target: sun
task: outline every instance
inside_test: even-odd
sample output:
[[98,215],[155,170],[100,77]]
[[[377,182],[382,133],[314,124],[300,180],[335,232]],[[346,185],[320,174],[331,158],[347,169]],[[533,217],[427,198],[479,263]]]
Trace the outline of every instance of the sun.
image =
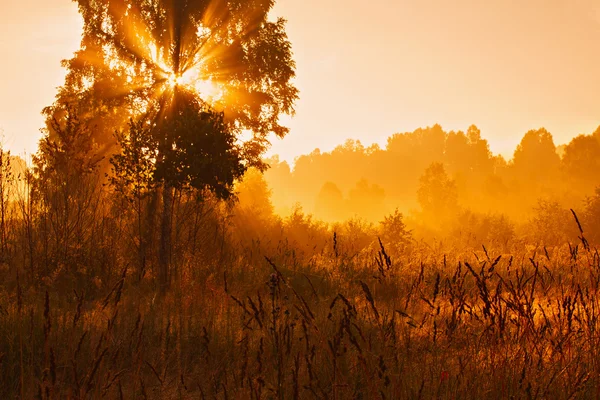
[[167,75],[166,80],[167,85],[173,90],[175,87],[184,89],[194,93],[201,97],[203,100],[213,102],[220,100],[223,95],[223,89],[218,86],[211,78],[203,77],[198,66],[194,66],[188,69],[181,74],[178,74],[171,72]]
[[173,88],[180,85],[182,82],[182,77],[176,74],[172,73],[168,76],[167,81],[168,85],[172,88]]

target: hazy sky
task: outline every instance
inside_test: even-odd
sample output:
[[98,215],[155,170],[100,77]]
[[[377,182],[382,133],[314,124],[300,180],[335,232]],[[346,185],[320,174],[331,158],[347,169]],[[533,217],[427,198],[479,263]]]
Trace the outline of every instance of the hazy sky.
[[[409,0],[279,0],[273,15],[286,17],[297,64],[297,85],[301,91],[296,116],[288,123],[292,131],[284,140],[274,140],[272,152],[288,160],[314,149],[329,150],[349,138],[360,139],[364,144],[381,143],[391,134],[438,123],[448,130],[466,129],[472,123],[477,124],[495,152],[509,155],[527,130],[544,126],[553,134],[557,145],[566,142],[575,134],[592,132],[600,123],[600,3],[596,0]],[[80,23],[75,4],[67,0],[0,0],[0,129],[4,130],[5,144],[18,153],[35,151],[42,124],[41,109],[53,101],[56,88],[65,76],[59,62],[78,48]]]

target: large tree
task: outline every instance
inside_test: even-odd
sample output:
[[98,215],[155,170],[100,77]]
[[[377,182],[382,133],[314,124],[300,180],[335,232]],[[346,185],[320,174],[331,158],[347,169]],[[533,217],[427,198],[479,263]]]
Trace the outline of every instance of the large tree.
[[76,103],[81,110],[79,115],[93,124],[97,142],[107,145],[114,143],[113,134],[115,128],[124,127],[131,117],[151,114],[156,120],[169,115],[174,99],[178,93],[188,92],[201,99],[215,110],[222,111],[237,133],[247,130],[253,133],[247,156],[253,160],[268,146],[268,134],[273,133],[282,138],[289,130],[279,124],[279,118],[282,113],[294,113],[293,105],[299,93],[292,83],[295,68],[283,18],[271,23],[267,17],[274,4],[274,0],[77,0],[84,24],[80,50],[69,60],[62,62],[67,69],[66,81],[57,94],[56,102],[44,111],[49,117],[61,115],[65,104]]
[[[106,154],[120,151],[114,130],[129,134],[128,124],[138,122],[137,131],[149,136],[154,170],[151,176],[158,182],[163,198],[159,275],[162,287],[167,285],[170,231],[170,212],[173,186],[186,185],[201,189],[208,188],[222,198],[231,195],[233,179],[240,176],[248,166],[266,167],[260,157],[268,147],[270,133],[282,138],[289,130],[278,122],[281,114],[291,114],[298,92],[292,82],[295,72],[290,43],[285,32],[285,20],[269,21],[268,16],[275,0],[76,0],[84,22],[81,46],[72,59],[64,61],[67,73],[64,85],[59,89],[55,103],[44,111],[50,121],[64,119],[67,110],[75,103],[80,118],[93,132],[92,139]],[[51,139],[55,133],[49,124],[48,135]],[[122,140],[120,144],[132,141]]]

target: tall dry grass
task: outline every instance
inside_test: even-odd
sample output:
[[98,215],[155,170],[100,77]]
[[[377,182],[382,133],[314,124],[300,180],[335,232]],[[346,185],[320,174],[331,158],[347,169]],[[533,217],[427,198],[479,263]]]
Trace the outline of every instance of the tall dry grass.
[[442,258],[412,253],[400,260],[390,258],[382,242],[377,252],[347,260],[333,249],[323,251],[322,260],[329,258],[327,265],[289,264],[292,258],[280,255],[252,265],[231,259],[209,270],[195,265],[185,269],[168,295],[159,299],[125,266],[100,296],[89,296],[84,292],[63,293],[61,289],[24,286],[19,274],[14,288],[6,288],[0,300],[1,358],[0,389],[3,398],[255,398],[299,399],[304,398],[564,398],[595,397],[599,388],[598,337],[600,258],[597,252],[583,244],[515,255],[496,254],[491,248],[466,257],[448,255]]
[[[600,255],[587,241],[578,220],[579,241],[550,248],[521,246],[509,255],[505,245],[470,251],[403,242],[394,244],[394,236],[379,241],[374,230],[355,221],[332,230],[299,214],[285,221],[270,221],[268,234],[252,235],[251,217],[211,199],[182,191],[174,195],[171,290],[164,296],[157,295],[155,236],[152,210],[160,207],[152,197],[141,199],[134,206],[98,182],[81,180],[72,193],[59,186],[41,196],[42,186],[10,199],[0,196],[3,203],[0,309],[0,398],[81,399],[188,399],[375,399],[596,398],[600,392],[599,315]],[[21,186],[29,189],[31,176],[23,176]]]

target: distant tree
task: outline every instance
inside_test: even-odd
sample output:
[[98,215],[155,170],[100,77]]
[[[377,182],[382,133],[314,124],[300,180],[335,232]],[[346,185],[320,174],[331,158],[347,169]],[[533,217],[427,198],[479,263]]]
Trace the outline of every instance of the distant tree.
[[412,239],[411,231],[409,230],[404,222],[402,213],[396,208],[393,213],[385,216],[383,220],[379,224],[380,238],[385,247],[392,249],[397,254],[401,253],[410,243]]
[[281,161],[278,156],[274,156],[265,160],[269,164],[269,168],[264,173],[265,178],[270,188],[273,188],[272,201],[275,212],[281,215],[288,215],[294,202],[299,200],[296,197],[296,191],[301,190],[303,188],[298,188],[293,184],[294,180],[290,166],[287,161]]
[[449,132],[447,135],[444,159],[449,171],[456,183],[459,195],[464,204],[469,206],[482,208],[487,206],[483,187],[486,182],[493,179],[494,171],[494,161],[490,152],[488,142],[481,138],[481,132],[475,125],[471,125],[468,129],[466,134],[462,132]]
[[593,133],[592,136],[598,140],[599,142],[600,140],[600,127],[599,125]]
[[262,173],[258,169],[252,168],[247,170],[242,179],[236,186],[237,195],[239,202],[238,207],[244,211],[250,213],[253,217],[265,222],[273,218],[274,210],[271,200],[271,196],[272,192],[267,183]]
[[380,217],[384,208],[385,190],[377,184],[370,184],[368,180],[362,179],[349,191],[348,202],[348,209],[354,214],[362,217],[369,221],[377,221]]
[[471,168],[471,162],[469,141],[463,131],[456,132],[452,131],[447,134],[444,156],[444,159],[451,173],[468,172]]
[[597,172],[600,171],[600,140],[591,135],[579,135],[571,140],[571,142],[565,147],[565,151],[562,160],[564,171],[567,175],[569,182],[574,184],[584,190],[593,190],[600,182],[600,174]]
[[[288,190],[294,193],[294,197],[291,204],[298,202],[308,209],[312,209],[317,195],[325,182],[330,181],[335,181],[331,174],[336,172],[328,168],[325,152],[323,153],[317,148],[308,154],[300,155],[295,160],[293,170],[289,175],[293,180],[294,184],[284,186]],[[335,183],[340,186],[340,181]]]
[[299,205],[295,205],[290,215],[284,219],[284,228],[285,240],[292,244],[300,252],[308,254],[314,254],[322,250],[327,244],[331,237],[328,229],[325,223],[314,219],[310,214],[306,214]]
[[488,246],[491,245],[501,248],[505,251],[509,251],[509,245],[515,240],[515,227],[508,217],[502,214],[488,213],[475,213],[470,210],[465,210],[460,212],[454,225],[450,232],[453,240],[457,240],[461,245],[465,245],[480,249],[482,245]]
[[469,154],[467,158],[471,159],[471,170],[480,177],[485,177],[493,172],[493,164],[492,155],[490,150],[488,141],[481,137],[481,131],[474,125],[472,125],[468,128],[467,133],[468,142],[470,149]]
[[370,247],[371,244],[374,244],[374,239],[377,233],[373,224],[358,216],[354,216],[343,222],[339,222],[332,225],[332,229],[336,234],[337,246],[336,244],[337,254],[343,258],[347,257],[352,258],[364,250]]
[[481,204],[478,205],[471,203],[471,206],[476,209],[487,208],[487,210],[501,210],[506,211],[506,199],[509,194],[507,186],[501,174],[494,173],[483,179],[479,184],[480,195],[482,199]]
[[434,162],[440,162],[443,158],[446,139],[446,134],[440,125],[437,124],[431,127],[420,128],[412,132],[400,134],[395,134],[388,138],[386,148],[389,154],[397,159],[399,158],[410,163],[419,171],[423,170],[429,165]]
[[337,185],[331,182],[326,182],[321,189],[318,195],[315,204],[315,216],[324,220],[324,221],[339,222],[349,217],[344,197]]
[[312,168],[319,167],[318,174],[325,180],[335,182],[342,191],[347,192],[355,184],[357,175],[364,175],[367,159],[366,147],[358,140],[348,139],[341,145],[336,146],[330,153],[320,153],[319,166],[315,165]]
[[552,246],[561,245],[571,241],[577,240],[577,227],[570,210],[560,205],[557,201],[540,199],[534,208],[533,215],[529,225],[530,232],[529,233],[530,238],[545,246]]
[[371,176],[366,176],[370,181],[378,183],[384,187],[387,197],[399,203],[410,205],[416,203],[414,194],[418,188],[420,176],[431,163],[443,161],[446,138],[446,134],[439,124],[429,127],[416,129],[412,132],[394,134],[388,138],[385,151],[380,153],[378,159],[371,160],[372,164],[377,165],[376,173]]
[[453,217],[458,210],[458,196],[455,182],[449,178],[442,163],[432,163],[425,171],[421,177],[417,197],[423,211],[425,218],[431,222],[438,223],[442,222],[450,217]]
[[600,187],[597,187],[593,195],[587,197],[585,204],[585,212],[583,216],[583,225],[585,238],[597,245],[600,245]]
[[536,189],[539,185],[543,185],[557,178],[557,174],[559,169],[560,161],[552,136],[546,129],[542,128],[537,130],[531,130],[526,133],[517,147],[514,153],[513,158],[514,175],[516,180],[527,186],[532,190]]
[[561,159],[561,161],[564,156],[565,152],[565,150],[567,146],[566,144],[563,144],[556,146],[556,149],[557,153]]

